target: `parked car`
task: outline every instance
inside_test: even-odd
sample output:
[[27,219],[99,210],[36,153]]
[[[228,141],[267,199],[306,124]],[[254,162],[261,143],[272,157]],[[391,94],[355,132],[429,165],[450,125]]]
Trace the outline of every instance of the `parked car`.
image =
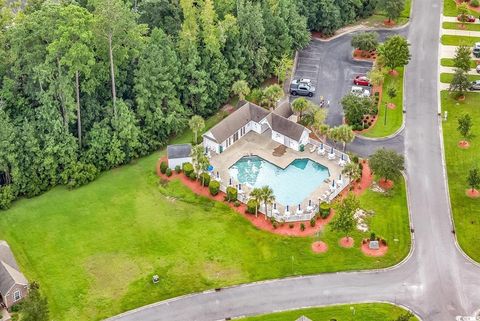
[[351,93],[357,96],[362,97],[370,97],[370,91],[361,87],[357,86],[352,86],[351,91]]
[[469,89],[472,90],[480,90],[480,80],[476,80],[472,82]]
[[477,42],[473,47],[472,51],[473,55],[477,58],[480,58],[480,42]]
[[[467,15],[465,21],[466,22],[472,23],[476,21],[476,18],[472,15]],[[459,15],[457,16],[457,20],[461,22],[462,21],[462,17],[463,16]]]
[[371,86],[371,85],[370,81],[368,77],[364,75],[357,75],[353,81],[354,84],[360,86]]
[[301,78],[297,81],[300,83],[303,83],[311,85],[312,81],[311,83],[311,79],[305,78]]
[[479,73],[480,73],[480,64],[476,66],[476,72]]
[[314,95],[315,91],[315,87],[310,83],[305,82],[301,82],[300,79],[298,80],[293,80],[290,85],[290,93],[294,96],[298,95],[311,97]]

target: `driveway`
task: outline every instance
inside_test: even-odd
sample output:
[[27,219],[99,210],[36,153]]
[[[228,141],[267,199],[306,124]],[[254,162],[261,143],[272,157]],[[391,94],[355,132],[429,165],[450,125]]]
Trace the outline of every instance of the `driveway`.
[[[455,321],[457,316],[472,315],[480,306],[480,267],[469,260],[457,249],[451,222],[450,207],[443,163],[440,120],[437,115],[438,102],[437,75],[439,62],[432,58],[438,55],[439,28],[442,2],[438,0],[430,1],[417,0],[413,2],[414,15],[408,35],[412,46],[412,60],[406,70],[405,102],[406,106],[405,152],[409,206],[414,237],[413,251],[404,263],[395,268],[377,271],[334,273],[284,279],[244,285],[221,290],[195,294],[161,302],[122,314],[111,319],[119,321],[196,320],[218,320],[230,317],[268,313],[277,310],[293,309],[310,306],[371,301],[386,301],[403,305],[413,309],[425,321]],[[331,73],[339,73],[333,65]]]

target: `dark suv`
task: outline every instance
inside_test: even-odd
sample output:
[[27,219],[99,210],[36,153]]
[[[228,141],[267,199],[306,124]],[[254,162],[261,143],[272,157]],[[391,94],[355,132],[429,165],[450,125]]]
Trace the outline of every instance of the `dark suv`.
[[299,80],[293,80],[290,85],[290,93],[294,96],[298,95],[311,97],[314,95],[315,91],[315,87],[309,82],[302,82]]

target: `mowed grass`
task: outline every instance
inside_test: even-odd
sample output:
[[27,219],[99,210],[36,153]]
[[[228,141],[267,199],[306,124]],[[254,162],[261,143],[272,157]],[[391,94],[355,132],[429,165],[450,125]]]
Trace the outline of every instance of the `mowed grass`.
[[[446,16],[451,16],[456,17],[458,14],[457,5],[455,1],[456,0],[444,0],[443,15]],[[479,13],[474,11],[469,9],[469,13],[477,17]]]
[[462,28],[462,23],[458,22],[443,22],[441,26],[445,29],[467,30],[468,31],[480,31],[480,24],[476,23],[464,23]]
[[469,46],[473,46],[476,42],[480,42],[480,37],[459,36],[453,35],[442,35],[441,38],[441,43],[444,45],[457,46],[464,45]]
[[[447,92],[442,92],[442,109],[448,112],[448,121],[443,122],[443,134],[448,177],[449,188],[457,238],[462,249],[473,259],[480,262],[480,232],[480,199],[471,199],[465,195],[465,191],[468,187],[467,180],[468,173],[470,169],[476,167],[480,169],[480,94],[476,93],[466,93],[466,100],[462,102],[458,102]],[[473,124],[472,131],[473,137],[469,139],[470,145],[470,149],[460,149],[457,145],[462,138],[457,130],[458,124],[458,117],[464,113],[471,114]]]
[[[451,58],[441,58],[441,65],[447,67],[454,67],[454,60]],[[477,64],[475,60],[472,60],[470,64],[471,68],[476,68]]]
[[[443,83],[451,83],[451,82],[453,78],[454,74],[450,73],[441,73],[440,76],[440,81]],[[480,75],[467,75],[467,77],[469,81],[480,80]]]
[[[392,195],[388,197],[368,190],[360,199],[363,208],[376,212],[370,223],[373,231],[388,240],[390,249],[384,258],[364,257],[359,248],[361,239],[370,235],[358,232],[352,234],[357,243],[353,249],[341,249],[337,244],[341,234],[331,232],[328,227],[316,237],[300,238],[282,237],[258,230],[240,215],[224,204],[197,196],[177,180],[162,187],[154,172],[156,161],[163,151],[101,175],[96,181],[75,190],[58,187],[38,197],[15,202],[10,210],[0,213],[0,238],[9,242],[23,271],[30,281],[38,281],[49,302],[52,320],[99,320],[133,308],[180,295],[228,285],[288,276],[345,270],[380,268],[396,264],[408,254],[410,247],[409,225],[404,182],[397,184]],[[329,244],[329,252],[318,255],[311,252],[311,243],[320,238]],[[177,143],[192,141],[193,135],[188,131],[173,141]],[[207,129],[224,117],[225,113],[220,113],[207,121]],[[160,275],[160,284],[153,285],[150,278],[155,274]]]
[[[313,321],[328,321],[332,320],[343,321],[383,321],[394,320],[400,316],[407,313],[407,311],[399,306],[383,303],[367,303],[363,304],[337,305],[314,308],[301,309],[297,310],[262,315],[239,319],[243,321],[294,321],[302,316],[306,316]],[[418,321],[418,318],[412,317],[409,321]]]
[[[386,73],[383,89],[382,98],[379,107],[378,118],[375,124],[366,132],[361,135],[368,137],[384,137],[393,134],[402,126],[403,120],[403,86],[404,68],[398,68],[399,73],[396,77]],[[391,100],[387,94],[387,89],[392,86],[395,87],[397,91],[397,95]],[[388,102],[394,103],[397,107],[394,109],[385,109],[385,107]],[[387,113],[387,119],[385,125],[385,113]]]

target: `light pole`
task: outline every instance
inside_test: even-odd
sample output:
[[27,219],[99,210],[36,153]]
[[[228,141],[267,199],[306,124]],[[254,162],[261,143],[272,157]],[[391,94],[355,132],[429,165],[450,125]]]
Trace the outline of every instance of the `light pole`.
[[387,121],[387,112],[388,108],[387,105],[388,107],[388,102],[386,102],[385,105],[385,110],[384,121],[384,125],[386,125]]

